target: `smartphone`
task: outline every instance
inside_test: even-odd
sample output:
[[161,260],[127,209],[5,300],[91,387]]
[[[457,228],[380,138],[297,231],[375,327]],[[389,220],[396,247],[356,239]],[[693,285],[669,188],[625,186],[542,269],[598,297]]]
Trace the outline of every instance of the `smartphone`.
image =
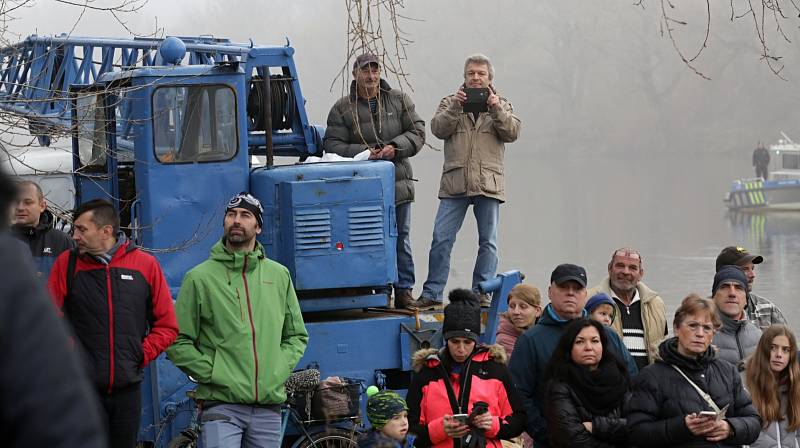
[[717,417],[717,413],[713,411],[702,411],[698,413],[699,416],[710,417],[716,419]]
[[463,112],[475,112],[479,113],[488,111],[488,104],[487,104],[489,93],[489,88],[465,88],[464,91],[466,95],[466,100],[463,106]]
[[454,416],[453,414],[453,419],[457,421],[460,425],[465,425],[467,424],[469,415],[467,414],[455,414]]

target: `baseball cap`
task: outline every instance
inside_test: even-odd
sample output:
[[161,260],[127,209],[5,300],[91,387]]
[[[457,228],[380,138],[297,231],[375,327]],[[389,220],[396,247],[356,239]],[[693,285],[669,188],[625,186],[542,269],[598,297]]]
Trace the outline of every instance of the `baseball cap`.
[[360,55],[356,58],[353,66],[353,70],[359,69],[367,65],[372,63],[377,64],[380,68],[380,63],[379,59],[376,54],[369,53],[365,53]]
[[552,272],[550,282],[560,285],[568,281],[575,281],[585,288],[587,284],[587,277],[585,269],[580,266],[566,263],[558,265]]
[[740,266],[750,262],[754,264],[760,264],[764,260],[762,256],[749,253],[746,249],[740,246],[729,246],[724,248],[716,258],[716,263],[715,270],[719,271],[722,266],[731,265],[735,265]]

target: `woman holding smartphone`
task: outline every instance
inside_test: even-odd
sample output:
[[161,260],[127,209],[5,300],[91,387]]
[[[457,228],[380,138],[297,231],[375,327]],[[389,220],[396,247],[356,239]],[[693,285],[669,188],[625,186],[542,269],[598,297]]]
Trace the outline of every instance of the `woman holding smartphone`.
[[517,436],[524,430],[525,416],[523,403],[513,386],[505,364],[506,359],[505,350],[499,345],[485,346],[477,343],[481,328],[479,299],[474,292],[464,289],[450,291],[449,303],[445,309],[442,328],[445,345],[442,349],[423,349],[414,354],[413,361],[414,372],[407,395],[409,431],[417,436],[415,447],[453,447],[456,440],[460,442],[457,446],[471,446],[502,447],[500,439],[509,439]]
[[721,324],[713,301],[691,293],[675,312],[673,324],[674,337],[667,339],[659,345],[657,362],[644,368],[633,380],[632,395],[626,406],[629,440],[632,445],[645,447],[712,447],[750,444],[757,439],[761,430],[761,421],[742,382],[736,366],[717,357],[716,351],[711,345],[712,337]]
[[746,362],[746,384],[756,409],[764,422],[758,440],[749,446],[755,448],[795,448],[800,446],[800,372],[797,356],[797,344],[795,336],[789,328],[781,325],[775,325],[766,329],[762,335],[755,351]]
[[578,447],[609,448],[619,446],[626,446],[627,438],[626,420],[622,416],[623,404],[630,390],[630,383],[626,367],[606,348],[608,336],[601,323],[581,317],[568,324],[554,352],[547,371],[549,379],[546,390],[546,416],[551,447]]

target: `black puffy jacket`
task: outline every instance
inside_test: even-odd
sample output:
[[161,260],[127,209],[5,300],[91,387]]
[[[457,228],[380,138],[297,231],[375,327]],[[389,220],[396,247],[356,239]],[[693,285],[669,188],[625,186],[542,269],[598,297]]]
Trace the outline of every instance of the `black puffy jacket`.
[[[611,448],[617,446],[626,446],[627,436],[626,419],[622,417],[622,411],[621,406],[606,415],[593,415],[582,403],[571,387],[567,383],[553,381],[548,384],[545,414],[551,447],[572,447]],[[590,432],[584,427],[583,422],[592,422],[592,431]]]
[[54,228],[54,217],[50,211],[46,210],[40,216],[39,223],[35,227],[15,225],[12,228],[13,235],[22,241],[28,244],[32,255],[36,264],[37,274],[45,283],[55,260],[62,252],[76,247],[74,241],[65,233]]
[[[754,442],[759,436],[761,429],[761,421],[748,393],[744,388],[736,367],[726,361],[717,358],[715,350],[711,347],[697,359],[686,358],[677,353],[677,338],[670,338],[659,345],[659,361],[644,368],[634,380],[632,396],[625,407],[628,423],[629,439],[633,445],[652,447],[709,447],[745,445]],[[733,429],[733,434],[727,439],[719,443],[710,442],[691,433],[685,423],[685,415],[711,409],[695,388],[669,364],[677,365],[689,378],[709,395],[719,408],[729,406],[725,417]]]

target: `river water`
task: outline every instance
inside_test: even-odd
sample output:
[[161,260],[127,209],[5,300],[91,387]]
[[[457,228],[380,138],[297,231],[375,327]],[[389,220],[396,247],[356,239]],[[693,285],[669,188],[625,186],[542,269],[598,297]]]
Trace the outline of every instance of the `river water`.
[[[800,309],[796,304],[800,287],[800,212],[773,212],[754,214],[730,214],[721,200],[734,178],[752,176],[749,151],[725,154],[653,154],[642,148],[631,155],[578,155],[576,151],[559,153],[539,151],[530,143],[518,142],[507,146],[506,156],[506,185],[508,201],[501,207],[501,225],[499,230],[500,272],[517,268],[527,276],[526,281],[539,287],[545,295],[551,271],[558,263],[569,262],[583,265],[587,270],[590,286],[599,283],[607,274],[607,264],[613,251],[618,247],[629,246],[638,249],[643,256],[645,273],[643,281],[665,300],[670,320],[680,301],[691,291],[710,296],[717,253],[727,245],[739,245],[764,256],[765,262],[757,266],[754,291],[778,304],[794,328],[800,328]],[[417,182],[412,221],[412,241],[417,277],[415,296],[420,293],[425,278],[443,154],[427,148],[412,160]],[[476,224],[470,211],[456,241],[447,288],[469,287],[477,246]]]

